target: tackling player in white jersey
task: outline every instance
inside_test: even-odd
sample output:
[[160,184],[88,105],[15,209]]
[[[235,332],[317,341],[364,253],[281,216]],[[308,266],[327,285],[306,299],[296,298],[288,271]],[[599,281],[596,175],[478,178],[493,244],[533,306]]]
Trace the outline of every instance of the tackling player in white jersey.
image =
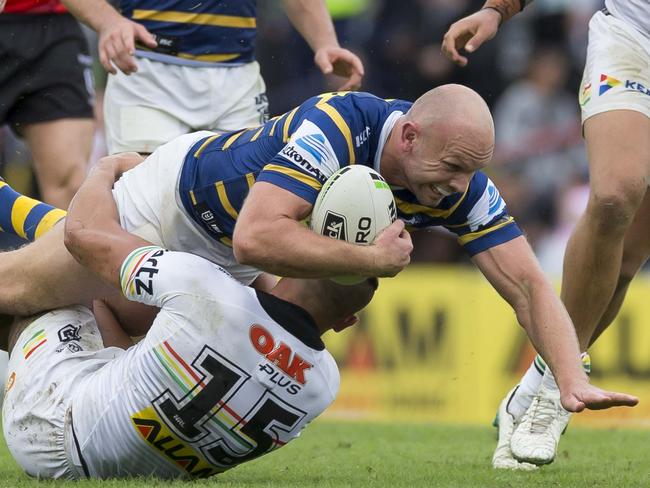
[[354,313],[369,303],[378,282],[374,278],[353,286],[342,286],[328,280],[282,279],[269,294],[242,285],[220,267],[200,257],[159,248],[120,228],[111,194],[99,171],[94,172],[73,201],[67,222],[66,243],[74,256],[114,287],[119,286],[128,299],[161,308],[144,340],[126,350],[105,346],[126,344],[130,340],[106,309],[98,309],[101,328],[89,310],[81,306],[60,309],[14,323],[8,382],[3,410],[4,435],[11,453],[27,473],[38,478],[109,478],[137,476],[168,478],[195,478],[211,476],[276,449],[297,437],[302,429],[332,403],[340,387],[337,366],[319,336],[332,327],[339,330],[355,323]]
[[[606,0],[604,9],[594,14],[589,24],[589,43],[579,100],[590,168],[590,201],[567,246],[562,285],[562,299],[575,326],[581,349],[585,351],[614,320],[623,302],[629,283],[650,255],[650,195],[647,187],[650,180],[650,27],[650,0]],[[506,397],[499,408],[499,440],[492,464],[499,468],[532,468],[530,464],[517,462],[514,458],[539,465],[553,462],[561,434],[568,423],[570,414],[560,405],[558,388],[552,375],[539,355],[520,382]],[[496,34],[499,25],[517,13],[533,0],[487,0],[483,9],[453,24],[445,35],[442,51],[461,66],[467,64],[467,58],[459,54],[461,47],[470,53]],[[588,366],[588,356],[584,353],[583,358]]]

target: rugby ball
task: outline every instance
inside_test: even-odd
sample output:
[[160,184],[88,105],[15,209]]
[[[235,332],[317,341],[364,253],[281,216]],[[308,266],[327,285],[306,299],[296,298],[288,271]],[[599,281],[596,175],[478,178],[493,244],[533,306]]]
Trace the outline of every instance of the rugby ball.
[[[312,230],[325,236],[346,241],[358,245],[370,245],[381,231],[391,224],[397,217],[396,207],[391,189],[381,175],[371,168],[361,165],[353,165],[344,167],[332,175],[323,186],[317,198],[311,215],[310,226]],[[363,281],[366,277],[354,276],[342,276],[331,279],[342,284],[354,284]]]

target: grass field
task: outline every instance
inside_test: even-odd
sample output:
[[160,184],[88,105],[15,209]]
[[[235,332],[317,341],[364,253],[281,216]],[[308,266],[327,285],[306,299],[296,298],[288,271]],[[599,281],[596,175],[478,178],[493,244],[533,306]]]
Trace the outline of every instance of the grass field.
[[189,486],[193,488],[206,486],[231,487],[380,487],[590,487],[650,487],[650,431],[569,429],[562,442],[559,458],[554,464],[532,473],[495,471],[489,467],[494,440],[494,429],[477,427],[455,427],[425,424],[392,425],[379,423],[338,422],[327,420],[316,422],[308,428],[302,437],[276,452],[211,479],[192,482],[163,482],[145,479],[128,481],[37,482],[28,478],[14,462],[3,443],[0,452],[0,487],[22,488],[35,486],[112,488],[171,487]]

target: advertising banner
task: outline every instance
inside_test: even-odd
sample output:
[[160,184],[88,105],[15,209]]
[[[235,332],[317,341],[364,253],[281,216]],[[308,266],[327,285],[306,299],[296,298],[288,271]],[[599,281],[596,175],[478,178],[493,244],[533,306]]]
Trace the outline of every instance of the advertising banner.
[[[383,279],[373,301],[362,314],[360,323],[339,334],[329,332],[324,340],[341,368],[341,391],[329,415],[352,418],[418,420],[460,423],[486,423],[492,420],[501,399],[527,369],[535,353],[509,305],[502,299],[479,272],[470,268],[414,266],[392,279]],[[650,425],[650,279],[640,276],[631,286],[625,304],[617,320],[590,351],[592,359],[592,381],[600,387],[623,390],[641,397],[640,405],[632,409],[621,408],[576,416],[575,423],[606,426],[626,424],[635,425]]]

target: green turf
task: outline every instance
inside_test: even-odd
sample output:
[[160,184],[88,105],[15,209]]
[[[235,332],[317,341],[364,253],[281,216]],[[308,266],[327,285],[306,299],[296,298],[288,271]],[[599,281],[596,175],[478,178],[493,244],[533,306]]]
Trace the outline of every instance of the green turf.
[[310,426],[301,438],[276,452],[211,479],[192,482],[163,482],[151,480],[60,482],[38,482],[30,479],[22,473],[3,445],[0,451],[0,487],[64,486],[85,487],[201,487],[208,486],[229,487],[380,487],[543,487],[650,487],[650,431],[569,429],[562,442],[558,461],[533,473],[493,471],[489,466],[494,440],[494,430],[488,428],[443,426],[424,424],[393,425],[366,423],[319,421]]

